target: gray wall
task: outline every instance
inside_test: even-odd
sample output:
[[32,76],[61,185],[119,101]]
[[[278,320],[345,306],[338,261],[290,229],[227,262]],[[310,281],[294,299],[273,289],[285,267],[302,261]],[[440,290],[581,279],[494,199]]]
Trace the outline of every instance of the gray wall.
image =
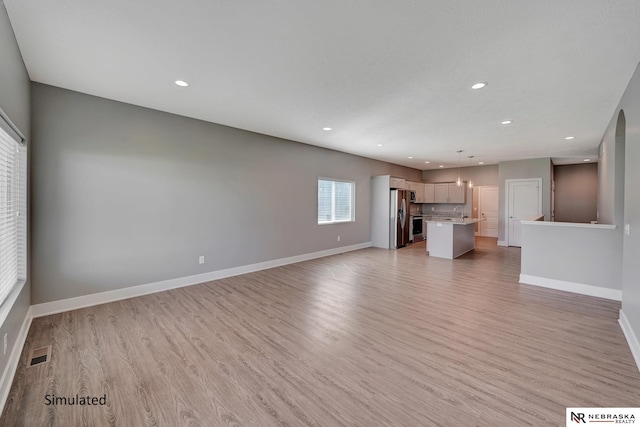
[[[0,107],[27,138],[27,145],[29,151],[30,117],[29,79],[20,53],[4,6],[4,2],[0,1]],[[14,347],[19,330],[25,318],[30,305],[30,284],[29,275],[27,282],[0,328],[0,341],[7,332],[8,344],[7,354],[10,354]],[[5,369],[9,357],[0,357],[0,375]]]
[[[488,165],[484,166],[461,167],[461,176],[463,180],[467,181],[471,179],[476,186],[497,186],[499,181],[498,172],[499,174],[499,169],[498,165]],[[452,182],[457,180],[457,168],[447,168],[445,169],[440,169],[426,170],[422,172],[422,181],[427,182]]]
[[521,274],[526,275],[617,290],[621,290],[621,263],[616,249],[619,245],[619,237],[616,230],[599,228],[590,224],[583,226],[569,226],[558,223],[541,222],[536,224],[522,224]]
[[[372,175],[392,174],[419,181],[421,171],[126,104],[40,84],[33,84],[33,228],[32,300],[34,304],[198,274],[370,241],[370,179]],[[317,177],[333,177],[356,181],[356,223],[317,226]],[[205,255],[206,263],[198,266],[199,255]]]
[[599,146],[598,171],[597,219],[600,223],[607,224],[614,224],[614,209],[615,187],[615,123],[607,129]]
[[624,124],[618,127],[618,120],[624,122],[624,114],[620,114],[620,109],[617,109],[615,114],[605,132],[602,140],[599,146],[598,177],[597,215],[599,223],[608,224],[622,225],[624,218],[624,193],[625,171],[625,142],[624,137],[617,135],[617,129],[624,129]]
[[540,158],[536,159],[502,162],[499,165],[499,210],[498,241],[506,241],[506,228],[507,224],[505,220],[506,210],[505,206],[506,198],[506,191],[505,180],[511,179],[542,178],[542,206],[546,221],[550,220],[551,215],[551,178],[552,166],[550,158]]
[[640,265],[638,261],[640,257],[640,192],[638,188],[640,181],[640,130],[640,68],[637,68],[630,82],[612,119],[612,124],[618,120],[618,111],[623,110],[626,118],[625,149],[625,175],[624,202],[624,223],[630,225],[630,235],[623,238],[623,281],[622,309],[630,324],[636,337],[640,337]]
[[597,163],[589,163],[587,164],[561,165],[554,167],[555,190],[554,194],[555,200],[555,221],[564,222],[589,223],[596,220],[598,184],[598,167]]

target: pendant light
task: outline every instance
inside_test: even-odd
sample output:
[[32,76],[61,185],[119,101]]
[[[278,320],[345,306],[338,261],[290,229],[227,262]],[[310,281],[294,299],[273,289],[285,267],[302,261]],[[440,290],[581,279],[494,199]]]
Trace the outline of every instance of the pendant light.
[[457,150],[458,156],[458,172],[456,184],[459,188],[463,184],[461,178],[460,171],[461,163],[460,165],[461,157],[461,152],[462,154],[463,150]]
[[[469,157],[468,155],[469,163],[470,168],[471,166],[473,157],[475,156],[471,155]],[[471,188],[473,188],[473,183],[471,179],[469,179],[468,183],[468,187]]]

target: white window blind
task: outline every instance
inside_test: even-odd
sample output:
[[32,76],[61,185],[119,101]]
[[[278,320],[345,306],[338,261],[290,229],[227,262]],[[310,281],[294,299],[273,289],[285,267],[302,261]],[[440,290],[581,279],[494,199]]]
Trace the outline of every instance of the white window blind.
[[19,281],[26,279],[26,148],[21,143],[22,139],[16,133],[11,130],[11,126],[0,115],[0,305],[4,302],[8,294]]
[[355,192],[355,183],[350,181],[345,181],[326,179],[318,179],[318,224],[326,224],[340,222],[350,222],[355,220],[354,212]]

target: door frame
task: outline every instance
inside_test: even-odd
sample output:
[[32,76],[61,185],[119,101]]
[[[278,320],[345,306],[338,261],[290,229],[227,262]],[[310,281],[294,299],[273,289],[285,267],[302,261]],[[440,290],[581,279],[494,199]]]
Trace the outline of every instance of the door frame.
[[[543,211],[542,206],[543,197],[542,196],[543,191],[542,186],[542,180],[541,176],[536,178],[507,179],[505,179],[505,212],[504,216],[505,230],[505,244],[507,247],[510,245],[509,220],[509,194],[510,196],[509,185],[512,183],[530,181],[538,181],[538,202],[542,212]],[[543,212],[539,213],[542,214]]]

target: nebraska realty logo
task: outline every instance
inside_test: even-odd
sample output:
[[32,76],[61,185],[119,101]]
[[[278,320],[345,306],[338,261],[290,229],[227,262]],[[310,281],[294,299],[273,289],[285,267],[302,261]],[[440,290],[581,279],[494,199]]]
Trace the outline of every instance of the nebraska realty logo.
[[566,408],[566,426],[572,426],[595,423],[599,425],[622,424],[635,424],[640,417],[640,408]]

